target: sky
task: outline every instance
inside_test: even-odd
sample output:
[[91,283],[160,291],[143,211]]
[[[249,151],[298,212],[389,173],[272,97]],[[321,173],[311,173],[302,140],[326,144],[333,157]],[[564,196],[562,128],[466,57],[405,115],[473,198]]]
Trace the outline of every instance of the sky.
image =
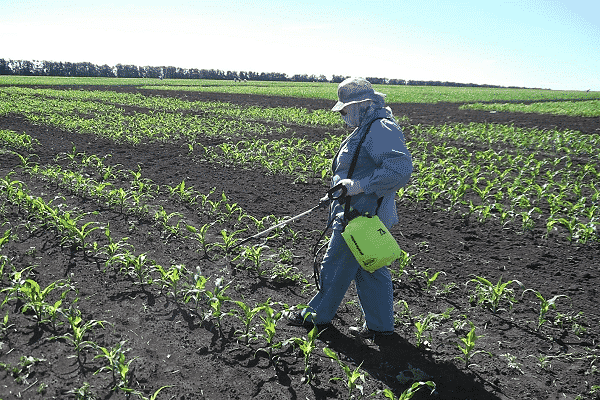
[[334,75],[468,83],[541,88],[557,90],[585,90],[600,91],[600,0],[476,0],[382,0],[311,1],[143,0],[0,0],[0,58],[16,60],[38,60],[72,62],[89,62],[100,65],[131,64],[141,66],[169,66],[230,71],[277,72],[288,74]]

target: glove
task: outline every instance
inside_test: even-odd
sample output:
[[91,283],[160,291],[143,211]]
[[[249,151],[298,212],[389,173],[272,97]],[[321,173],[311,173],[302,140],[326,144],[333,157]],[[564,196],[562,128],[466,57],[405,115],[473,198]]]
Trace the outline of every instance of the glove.
[[363,188],[361,187],[360,182],[359,180],[347,179],[343,179],[338,182],[337,183],[345,186],[347,190],[347,195],[349,196],[353,196],[361,193],[364,192]]

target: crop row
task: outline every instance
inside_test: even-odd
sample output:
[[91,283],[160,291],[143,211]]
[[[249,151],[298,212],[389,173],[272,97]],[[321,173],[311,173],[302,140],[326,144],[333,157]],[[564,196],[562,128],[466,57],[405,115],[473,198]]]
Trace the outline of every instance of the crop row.
[[[14,76],[0,76],[0,85],[126,85],[155,90],[200,91],[227,93],[257,94],[275,96],[284,96],[308,98],[320,98],[333,101],[337,101],[337,83],[274,82],[260,81],[251,81],[241,84],[225,80],[218,80],[166,79],[162,80],[150,79],[92,78],[36,77]],[[374,89],[387,95],[387,103],[482,102],[501,101],[536,100],[542,101],[546,100],[595,99],[599,98],[598,92],[564,91],[533,89],[424,86],[402,85],[374,85]]]
[[460,106],[459,109],[479,110],[503,112],[515,112],[530,113],[549,114],[573,116],[586,117],[600,117],[600,100],[590,100],[588,101],[538,102],[529,104],[515,103],[502,103],[485,104],[481,103],[467,104]]
[[[599,139],[573,131],[548,131],[493,124],[476,124],[424,127],[420,125],[408,127],[412,140],[408,142],[416,169],[410,184],[398,193],[413,202],[425,201],[469,216],[477,214],[481,223],[494,216],[503,224],[516,220],[527,231],[540,226],[548,235],[561,225],[568,233],[568,239],[583,242],[597,239],[597,226],[600,221],[597,184],[600,177],[591,159],[598,158]],[[339,145],[341,137],[330,135],[317,143],[298,138],[269,140],[257,136],[269,134],[269,128],[261,123],[158,111],[128,115],[115,105],[93,101],[19,95],[13,104],[5,107],[17,110],[35,123],[54,125],[65,129],[102,135],[116,141],[173,140],[182,139],[187,142],[191,154],[212,162],[230,163],[247,168],[262,168],[273,173],[285,174],[302,181],[323,182],[328,175],[330,160]],[[236,142],[227,141],[216,146],[202,146],[202,137],[217,136],[230,139],[238,135],[247,136],[251,131],[255,134]],[[472,152],[465,149],[464,144],[475,148]],[[92,116],[86,119],[81,113]]]
[[464,212],[467,217],[478,213],[480,223],[494,216],[503,224],[515,219],[522,224],[523,230],[533,230],[540,218],[548,236],[560,224],[567,230],[569,240],[576,239],[581,242],[598,239],[597,227],[600,223],[600,194],[597,183],[600,179],[600,175],[593,163],[577,164],[569,156],[537,159],[535,153],[527,155],[520,153],[512,154],[502,151],[497,152],[491,149],[484,151],[471,151],[457,147],[449,147],[435,136],[415,135],[409,146],[416,156],[413,160],[416,172],[408,186],[400,190],[399,194],[414,202],[422,201],[451,210]]
[[112,91],[90,91],[22,88],[18,87],[0,88],[0,93],[11,95],[15,97],[22,96],[33,96],[52,99],[59,99],[67,101],[78,100],[86,100],[94,102],[102,102],[118,106],[138,107],[156,111],[188,111],[208,113],[213,117],[250,121],[272,121],[282,123],[291,123],[301,125],[319,125],[337,127],[341,127],[343,123],[337,116],[326,110],[315,110],[310,112],[303,108],[293,107],[272,107],[242,106],[227,102],[211,101],[191,101],[168,97],[158,96],[147,96],[137,93],[119,93]]
[[[24,230],[28,235],[39,229],[55,232],[61,245],[83,253],[85,257],[103,261],[104,271],[149,291],[153,291],[186,309],[206,327],[218,333],[220,338],[227,340],[225,327],[235,330],[235,344],[250,348],[256,354],[262,353],[274,365],[291,349],[301,353],[304,360],[304,381],[308,383],[316,376],[311,366],[315,361],[317,330],[313,330],[305,337],[282,337],[277,326],[282,317],[282,311],[292,309],[286,304],[267,301],[251,304],[232,297],[231,284],[218,276],[214,280],[199,269],[189,269],[182,263],[161,264],[141,249],[135,249],[123,238],[114,237],[109,225],[89,219],[90,215],[55,203],[60,197],[48,202],[29,192],[24,182],[13,180],[9,174],[0,183],[0,193],[3,199],[2,214],[7,214],[7,208],[14,208],[20,219],[27,222],[18,226],[13,223],[0,240],[0,249],[13,239],[18,238],[17,232]],[[112,380],[112,390],[144,396],[135,386],[131,364],[136,359],[128,358],[127,342],[101,343],[97,334],[99,330],[113,325],[110,321],[91,319],[85,320],[78,306],[78,292],[73,282],[60,280],[41,285],[33,273],[34,267],[17,268],[8,257],[2,255],[0,280],[4,294],[2,332],[5,338],[11,334],[12,322],[18,318],[7,310],[16,309],[51,334],[45,340],[60,340],[72,346],[73,355],[82,365],[90,356],[103,362],[94,374],[107,372]],[[514,289],[517,284],[522,289],[521,298],[531,291],[538,300],[539,319],[530,327],[532,334],[544,333],[582,336],[587,332],[582,314],[564,310],[560,295],[547,300],[539,291],[525,288],[521,282],[512,281],[492,283],[484,277],[477,276],[465,283],[465,298],[494,314],[509,312],[519,301]],[[521,368],[522,364],[509,354],[495,354],[478,351],[476,327],[468,317],[456,317],[454,308],[450,307],[442,312],[416,315],[413,309],[403,300],[397,302],[396,324],[412,333],[417,348],[431,348],[435,341],[452,341],[434,333],[443,326],[455,333],[456,358],[468,369],[473,367],[475,355],[488,355],[499,361],[506,360]],[[410,281],[424,292],[442,300],[460,287],[451,281],[441,290],[436,286],[441,276],[439,272],[409,270],[410,258],[394,272],[394,285],[407,285]],[[340,364],[349,399],[355,390],[363,391],[358,378],[366,379],[360,367],[353,369],[325,346],[323,354]],[[220,256],[238,240],[232,234],[222,230],[222,242],[204,241],[200,247],[218,249],[214,255]],[[260,255],[261,246],[245,247],[240,255],[257,268],[268,260]],[[95,157],[76,154],[72,166],[102,169],[97,174],[106,173]],[[187,202],[194,191],[182,184],[169,189],[169,193]],[[16,378],[27,379],[29,369],[20,365],[4,363],[1,367],[12,370]],[[125,174],[133,178],[132,182],[141,182],[153,189],[152,183],[134,170]],[[51,168],[30,166],[25,170],[34,177]],[[540,353],[538,357],[539,369],[549,368],[550,358]],[[592,368],[595,355],[590,353],[581,356]],[[71,180],[72,191],[83,197],[87,195]],[[191,237],[203,229],[186,224]],[[226,223],[213,214],[210,225]],[[377,393],[394,399],[389,390]],[[30,366],[45,360],[35,358]],[[420,387],[412,385],[405,394]],[[48,181],[49,187],[60,180]],[[174,235],[182,235],[184,231],[178,230]],[[89,390],[82,387],[72,390]]]

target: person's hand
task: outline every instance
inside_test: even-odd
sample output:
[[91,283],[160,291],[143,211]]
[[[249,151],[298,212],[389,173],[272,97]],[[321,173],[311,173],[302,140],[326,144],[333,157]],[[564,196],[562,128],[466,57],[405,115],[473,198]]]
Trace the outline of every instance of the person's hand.
[[360,180],[347,179],[343,179],[336,183],[341,184],[345,186],[347,190],[347,195],[349,196],[353,196],[361,193],[364,191],[360,184]]

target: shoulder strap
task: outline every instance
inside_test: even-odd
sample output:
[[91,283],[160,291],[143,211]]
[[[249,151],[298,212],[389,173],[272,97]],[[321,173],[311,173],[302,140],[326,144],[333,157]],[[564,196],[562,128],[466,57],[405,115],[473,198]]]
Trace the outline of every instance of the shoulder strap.
[[[365,134],[361,138],[355,152],[347,175],[347,179],[351,179],[358,157],[361,147],[369,132],[371,126],[376,120],[385,119],[383,118],[376,118],[370,122],[367,128]],[[351,197],[347,195],[344,200],[345,204],[344,216],[347,221],[349,216],[350,210],[350,203]],[[381,203],[381,199],[378,199],[378,204],[377,211]]]

